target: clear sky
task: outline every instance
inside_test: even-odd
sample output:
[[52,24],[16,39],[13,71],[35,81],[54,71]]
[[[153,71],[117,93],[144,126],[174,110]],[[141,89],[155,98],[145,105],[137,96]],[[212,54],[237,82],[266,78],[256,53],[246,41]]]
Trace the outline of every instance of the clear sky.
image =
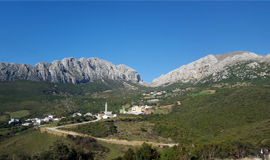
[[39,62],[51,62],[55,60],[61,60],[66,57],[73,57],[78,59],[82,57],[88,58],[95,57],[109,61],[116,65],[120,64],[124,64],[136,70],[142,77],[144,81],[149,82],[158,77],[184,65],[210,54],[221,54],[234,51],[248,51],[263,55],[270,53],[270,1],[263,1],[259,2],[251,1],[190,1],[109,1],[82,1],[78,2],[70,1],[60,1],[56,2],[50,1],[25,1],[21,2],[15,1],[0,1],[0,62],[23,63],[34,65]]

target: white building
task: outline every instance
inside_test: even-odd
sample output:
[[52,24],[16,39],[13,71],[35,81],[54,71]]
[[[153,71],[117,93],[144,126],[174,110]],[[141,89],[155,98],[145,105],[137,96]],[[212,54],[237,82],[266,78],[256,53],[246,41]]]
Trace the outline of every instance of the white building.
[[154,107],[152,106],[151,106],[145,105],[144,108],[146,109],[150,109]]
[[53,118],[53,121],[60,121],[62,119],[60,118]]
[[89,112],[85,114],[83,115],[85,116],[93,116],[93,114]]
[[105,109],[104,113],[102,113],[98,114],[99,119],[100,118],[107,119],[110,117],[117,117],[117,114],[112,114],[112,111],[107,111],[107,101],[105,104]]
[[48,115],[48,118],[53,119],[55,117],[52,115]]
[[19,119],[17,119],[11,118],[11,120],[7,123],[9,124],[14,123],[15,124],[19,122]]
[[83,115],[80,113],[74,113],[72,116],[72,117],[81,116]]
[[28,126],[32,123],[23,123],[22,126]]

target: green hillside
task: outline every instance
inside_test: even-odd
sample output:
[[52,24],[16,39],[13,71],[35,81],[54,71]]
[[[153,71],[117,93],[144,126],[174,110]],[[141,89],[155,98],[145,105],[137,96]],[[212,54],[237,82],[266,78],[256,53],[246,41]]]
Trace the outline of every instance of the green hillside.
[[[171,139],[181,145],[163,150],[161,154],[161,159],[210,159],[214,157],[225,158],[229,158],[245,157],[251,155],[256,155],[260,146],[270,147],[270,129],[269,125],[270,121],[270,82],[266,79],[261,79],[237,82],[228,79],[219,83],[209,83],[193,85],[189,84],[184,85],[178,84],[173,84],[165,87],[153,88],[149,88],[138,85],[109,80],[103,80],[82,84],[59,84],[43,82],[18,81],[12,82],[0,82],[0,123],[4,128],[1,129],[1,134],[6,136],[8,128],[6,121],[11,117],[23,119],[29,117],[42,116],[47,114],[64,115],[69,115],[75,112],[90,112],[97,113],[103,110],[106,101],[110,110],[117,113],[119,108],[125,105],[144,104],[142,93],[148,93],[151,91],[166,91],[161,97],[159,102],[155,102],[155,110],[162,109],[157,107],[161,106],[172,105],[171,113],[165,114],[161,112],[147,116],[142,116],[141,121],[148,121],[154,124],[152,129],[160,136]],[[0,147],[17,137],[16,133],[21,131],[14,131],[14,135],[4,137]],[[182,92],[173,92],[177,87]],[[27,134],[34,139],[34,134]],[[29,149],[24,151],[28,153]]]
[[260,88],[262,87],[238,87],[230,89],[227,88],[223,89],[218,89],[216,93],[207,95],[187,96],[182,96],[178,97],[179,101],[181,98],[181,105],[175,106],[170,114],[164,115],[154,115],[150,118],[148,120],[156,124],[154,129],[163,136],[172,138],[181,144],[191,146],[202,145],[207,148],[210,145],[222,146],[225,144],[229,146],[228,148],[232,149],[234,145],[240,144],[240,146],[248,146],[253,150],[245,153],[251,154],[255,154],[259,146],[266,146],[270,147],[270,141],[269,137],[270,133],[270,128],[269,124],[270,120],[270,113],[269,115],[270,107],[270,88],[268,87]]
[[90,112],[97,113],[103,110],[105,102],[109,103],[110,110],[116,112],[120,108],[119,103],[121,105],[126,103],[130,103],[130,98],[134,99],[138,99],[137,95],[136,97],[137,90],[131,90],[126,88],[123,83],[119,81],[107,80],[101,80],[82,84],[58,84],[47,82],[20,81],[8,82],[0,82],[0,115],[7,114],[11,112],[29,111],[29,116],[45,116],[43,114],[68,115],[74,112]]
[[[214,94],[178,97],[182,100],[180,106],[174,107],[172,113],[165,115],[158,115],[151,117],[151,120],[156,123],[156,130],[165,135],[171,136],[180,142],[185,140],[192,139],[199,141],[211,141],[218,135],[222,134],[226,130],[240,127],[264,121],[270,119],[270,114],[267,114],[270,108],[270,101],[269,97],[270,93],[270,88],[242,87],[243,88],[225,89],[219,90]],[[169,131],[165,128],[177,128],[177,133]]]

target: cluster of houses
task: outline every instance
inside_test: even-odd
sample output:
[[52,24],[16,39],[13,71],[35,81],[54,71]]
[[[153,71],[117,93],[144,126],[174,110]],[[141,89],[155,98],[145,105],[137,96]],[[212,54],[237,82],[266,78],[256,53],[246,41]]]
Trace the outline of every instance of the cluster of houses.
[[[45,119],[35,118],[25,120],[25,123],[22,123],[22,126],[39,125],[42,123],[40,122],[46,122],[59,121],[62,119],[60,118],[58,118],[52,115],[48,115],[50,116],[43,118]],[[7,123],[10,124],[16,124],[20,122],[20,120],[18,119],[11,118],[11,120]],[[63,117],[61,118],[65,118],[67,117]]]
[[148,93],[145,93],[141,94],[144,96],[144,99],[148,99],[149,104],[150,103],[154,103],[159,101],[158,97],[159,98],[161,98],[161,97],[168,92],[164,91],[152,91]]
[[[60,119],[63,119],[68,118],[63,116],[64,117],[59,118],[53,115],[48,115],[48,116],[42,119],[43,118],[34,118],[25,120],[25,123],[22,123],[22,126],[28,126],[32,125],[37,126],[41,125],[42,122],[48,123],[51,122],[57,122],[62,120]],[[79,112],[73,114],[72,117],[91,116],[96,116],[98,118],[103,119],[107,119],[111,117],[117,117],[117,114],[112,114],[112,111],[107,111],[107,102],[105,105],[105,109],[104,113],[100,113],[97,115],[93,115],[92,113],[88,113],[84,114],[78,113]],[[18,119],[11,118],[11,120],[7,123],[10,124],[16,124],[20,122],[20,120]]]
[[127,111],[123,108],[118,111],[122,114],[131,114],[138,115],[143,114],[148,115],[153,113],[148,109],[150,109],[154,107],[152,106],[144,105],[146,106],[134,106],[128,109]]
[[[60,119],[64,119],[68,117],[61,116],[63,117],[59,118],[53,115],[48,115],[47,117],[43,118],[33,118],[25,120],[25,123],[22,123],[22,126],[28,126],[32,125],[37,126],[41,125],[42,122],[47,123],[54,122],[58,122],[62,120]],[[80,114],[82,113],[75,113],[71,116],[73,117],[82,116],[93,116],[92,113]],[[20,122],[20,120],[18,119],[11,118],[11,120],[7,123],[10,124],[16,124]]]
[[38,126],[43,122],[47,123],[52,122],[57,122],[61,120],[62,118],[66,118],[67,117],[62,117],[60,118],[56,117],[53,115],[48,115],[47,117],[43,118],[34,118],[25,120],[25,123],[22,123],[23,126],[27,126],[32,125]]
[[166,94],[166,91],[152,91],[148,93],[143,93],[143,96],[151,96],[149,95],[158,96],[164,94]]
[[90,116],[95,116],[93,114],[89,112],[85,114],[82,114],[78,112],[76,113],[75,113],[71,116],[74,117],[78,117],[85,116],[83,117]]

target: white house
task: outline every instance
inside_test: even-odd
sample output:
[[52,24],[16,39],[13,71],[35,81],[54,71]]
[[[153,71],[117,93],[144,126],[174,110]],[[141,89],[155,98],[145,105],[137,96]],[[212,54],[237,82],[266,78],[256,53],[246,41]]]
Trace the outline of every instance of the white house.
[[53,121],[60,121],[62,119],[60,118],[54,118]]
[[84,116],[93,116],[92,113],[88,112],[89,113],[84,114]]
[[145,109],[150,109],[154,107],[152,106],[145,105],[145,107],[144,105]]
[[37,118],[35,118],[34,125],[41,125],[39,124],[43,121],[41,119]]
[[53,119],[55,117],[52,115],[48,115],[48,118]]
[[43,121],[48,123],[48,122],[52,121],[52,118],[48,117],[45,117],[43,120]]
[[158,102],[160,100],[158,99],[151,99],[150,101],[154,102]]
[[14,123],[15,124],[19,122],[19,119],[17,119],[11,118],[11,120],[7,123],[9,124]]
[[32,123],[23,123],[22,126],[28,126]]
[[80,113],[74,113],[72,116],[72,117],[81,116],[83,115]]

